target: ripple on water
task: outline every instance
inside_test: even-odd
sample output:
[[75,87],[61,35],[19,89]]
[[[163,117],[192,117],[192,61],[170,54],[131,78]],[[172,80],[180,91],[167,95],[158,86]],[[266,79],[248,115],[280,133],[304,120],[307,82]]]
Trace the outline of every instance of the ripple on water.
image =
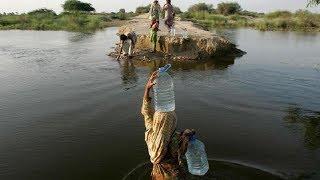
[[[228,180],[280,180],[285,178],[280,175],[281,174],[277,174],[251,166],[247,166],[243,164],[217,160],[209,160],[209,166],[210,168],[206,175],[202,176],[194,176],[188,173],[187,172],[186,179],[194,180],[198,179],[199,180],[215,180],[213,179],[221,180],[219,179]],[[152,164],[147,162],[146,163],[142,163],[137,166],[126,175],[123,178],[123,180],[128,180],[135,179],[146,180],[150,179],[150,175],[152,170]],[[185,167],[187,167],[186,165],[185,163]]]

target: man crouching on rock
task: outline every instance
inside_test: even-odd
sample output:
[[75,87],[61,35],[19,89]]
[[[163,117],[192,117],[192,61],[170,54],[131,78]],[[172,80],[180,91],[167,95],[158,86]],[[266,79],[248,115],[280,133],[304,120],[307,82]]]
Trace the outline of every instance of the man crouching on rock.
[[132,58],[133,52],[137,41],[137,37],[135,32],[133,31],[125,33],[119,35],[120,39],[120,47],[119,56],[118,54],[117,60],[119,60],[123,51],[124,55],[130,57],[128,58]]

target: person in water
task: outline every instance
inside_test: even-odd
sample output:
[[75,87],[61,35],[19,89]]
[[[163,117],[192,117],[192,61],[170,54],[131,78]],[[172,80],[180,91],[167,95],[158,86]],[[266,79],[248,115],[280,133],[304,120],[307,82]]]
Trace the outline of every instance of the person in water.
[[154,0],[154,1],[151,5],[149,13],[149,19],[151,20],[150,27],[150,39],[153,45],[153,52],[157,51],[156,50],[156,46],[158,38],[158,34],[157,33],[159,30],[159,23],[161,10],[161,6],[159,4],[158,0]]
[[175,13],[174,10],[173,6],[171,4],[171,0],[166,0],[166,4],[163,7],[163,11],[165,12],[165,16],[164,21],[165,24],[168,29],[169,33],[173,30],[174,22]]
[[146,130],[145,133],[145,139],[147,146],[150,158],[150,160],[153,165],[151,176],[153,180],[181,179],[184,179],[185,175],[185,171],[183,167],[182,157],[185,153],[187,149],[189,138],[195,133],[194,130],[188,129],[182,132],[176,131],[177,125],[177,116],[175,111],[167,112],[155,112],[151,102],[150,92],[155,83],[153,82],[157,77],[158,73],[156,70],[150,77],[147,83],[146,83],[141,111],[141,112],[144,117],[144,122]]
[[119,35],[120,41],[120,49],[119,54],[117,58],[117,60],[119,60],[121,56],[121,55],[123,52],[126,57],[128,54],[129,58],[131,58],[134,52],[134,50],[137,40],[137,36],[135,32],[133,31],[129,31],[131,32],[124,33]]

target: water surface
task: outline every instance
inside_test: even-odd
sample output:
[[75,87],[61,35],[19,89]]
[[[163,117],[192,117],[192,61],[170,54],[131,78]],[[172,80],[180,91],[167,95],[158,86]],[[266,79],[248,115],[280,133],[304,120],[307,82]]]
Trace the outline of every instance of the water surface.
[[[109,28],[104,31],[88,34],[64,32],[10,31],[0,31],[0,179],[121,179],[140,164],[149,161],[144,138],[144,126],[140,111],[143,89],[147,77],[154,67],[150,64],[123,62],[119,63],[107,56],[116,41],[116,28]],[[313,179],[319,179],[320,160],[320,33],[262,32],[246,29],[216,31],[238,44],[239,48],[247,52],[245,56],[235,59],[223,59],[191,64],[175,63],[172,74],[174,78],[176,95],[176,108],[178,117],[179,129],[190,128],[197,129],[199,138],[206,144],[209,159],[231,162],[263,170],[286,177],[307,177]]]

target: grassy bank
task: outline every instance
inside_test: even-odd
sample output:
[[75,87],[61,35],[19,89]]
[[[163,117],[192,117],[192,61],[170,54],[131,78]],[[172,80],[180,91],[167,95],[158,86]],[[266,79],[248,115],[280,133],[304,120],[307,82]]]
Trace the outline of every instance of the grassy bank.
[[28,30],[55,30],[78,31],[92,31],[114,25],[116,23],[127,20],[135,15],[132,13],[97,13],[75,12],[66,12],[59,14],[54,13],[53,11],[43,10],[38,10],[26,14],[22,14],[18,15],[14,14],[4,14],[0,15],[0,29],[3,30],[15,29]]
[[181,15],[181,18],[185,20],[190,20],[200,25],[208,28],[217,27],[252,27],[264,31],[268,30],[272,31],[276,30],[297,31],[320,31],[320,14],[313,13],[306,11],[299,10],[293,13],[286,11],[278,11],[270,13],[265,14],[261,14],[253,12],[239,12],[234,14],[228,15],[224,15],[217,13],[211,13],[206,11],[194,12],[186,12]]

